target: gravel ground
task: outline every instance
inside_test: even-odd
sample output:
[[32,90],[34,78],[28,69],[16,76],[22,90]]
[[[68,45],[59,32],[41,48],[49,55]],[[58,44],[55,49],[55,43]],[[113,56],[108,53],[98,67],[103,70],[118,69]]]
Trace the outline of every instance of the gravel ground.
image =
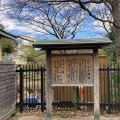
[[[52,117],[52,120],[93,120],[94,118],[93,113],[91,112],[84,112],[78,111],[76,115],[77,116],[69,116],[69,115],[74,114],[74,112],[68,111],[64,111],[62,112],[66,115],[68,115],[68,116],[57,116],[59,112],[57,112],[57,114]],[[17,113],[13,116],[12,116],[8,119],[6,120],[46,120],[46,112],[42,113],[41,111],[35,111],[31,110],[33,111],[26,111],[23,113]],[[116,113],[118,114],[107,115],[109,114],[101,114],[100,119],[101,120],[120,120],[120,113]]]
[[[92,120],[95,118],[92,116],[88,116],[90,117],[81,117],[67,118],[57,118],[55,117],[51,119],[53,120]],[[18,120],[46,120],[46,117],[30,116],[23,116],[17,119]],[[102,116],[101,115],[100,120],[120,120],[120,117],[108,117]]]

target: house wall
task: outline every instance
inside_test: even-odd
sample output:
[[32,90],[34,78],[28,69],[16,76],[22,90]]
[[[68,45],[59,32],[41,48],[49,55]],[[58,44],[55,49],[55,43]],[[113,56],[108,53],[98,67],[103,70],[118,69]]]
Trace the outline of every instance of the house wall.
[[0,120],[5,120],[9,117],[15,112],[16,106],[16,97],[15,93],[16,91],[15,87],[16,89],[15,82],[15,74],[16,74],[15,70],[15,66],[14,62],[6,62],[0,61]]

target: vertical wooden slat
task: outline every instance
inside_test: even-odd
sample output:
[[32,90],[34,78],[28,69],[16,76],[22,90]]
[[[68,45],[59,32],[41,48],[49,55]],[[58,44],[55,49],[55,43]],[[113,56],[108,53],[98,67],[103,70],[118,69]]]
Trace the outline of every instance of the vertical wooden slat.
[[[100,69],[99,73],[100,77],[99,76],[100,82],[100,89],[101,87],[102,85],[102,73]],[[102,90],[101,88],[100,90],[100,103],[104,102],[102,100]],[[101,63],[99,68],[101,69]]]
[[61,87],[58,87],[58,94],[59,92],[58,96],[58,100],[61,101]]
[[99,98],[99,79],[98,66],[98,50],[96,49],[93,50],[94,64],[94,120],[100,120],[100,111]]
[[89,96],[90,100],[90,104],[92,102],[91,97],[91,86],[90,88],[90,92]]
[[86,104],[87,100],[87,87],[85,86],[83,87],[84,91],[84,101]]
[[89,101],[88,100],[89,90],[88,89],[89,87],[87,85],[87,104]]
[[66,94],[65,101],[67,101],[67,100],[68,94],[67,96],[68,92],[68,87],[65,87],[64,85],[64,94]]
[[61,91],[61,99],[59,100],[63,101],[63,87],[64,86],[60,87]]
[[57,102],[57,96],[56,91],[57,93],[57,87],[54,87],[54,102]]
[[46,88],[46,96],[47,100],[46,98],[46,103],[47,117],[46,115],[47,118],[45,119],[50,120],[52,119],[52,102],[51,98],[52,100],[51,91],[51,50],[47,50],[46,53],[46,59],[47,71],[47,75]]
[[[57,103],[58,101],[58,97],[56,93],[56,96],[56,97],[54,97],[54,101],[55,99],[56,98]],[[54,87],[56,88],[56,92],[57,94],[58,92],[58,87]],[[55,96],[55,93],[54,95]]]
[[67,100],[70,101],[70,86],[68,86],[68,89],[67,94],[68,92],[67,97],[68,97]]

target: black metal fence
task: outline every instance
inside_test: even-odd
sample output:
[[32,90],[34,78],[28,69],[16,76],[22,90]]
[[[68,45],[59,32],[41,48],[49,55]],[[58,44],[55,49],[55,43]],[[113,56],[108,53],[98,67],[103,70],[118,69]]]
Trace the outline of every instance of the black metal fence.
[[120,65],[118,64],[112,64],[110,65],[106,68],[100,69],[100,70],[105,72],[105,71],[107,72],[108,82],[108,100],[107,102],[108,106],[108,110],[109,114],[111,112],[120,112]]
[[[33,64],[29,64],[31,65],[18,66],[16,72],[16,81],[17,91],[16,98],[17,108],[20,108],[20,112],[23,112],[24,109],[37,109],[42,111],[43,112],[45,108],[46,104],[45,80],[46,76],[46,74],[45,76],[46,71],[45,67],[42,67],[38,65]],[[71,110],[75,109],[82,110],[84,109],[89,110],[93,110],[94,96],[93,87],[82,87],[82,90],[81,87],[52,87],[52,93],[53,109],[56,110]],[[101,111],[105,111],[106,109],[109,113],[112,112],[119,112],[120,110],[120,69],[119,64],[113,64],[105,68],[99,68],[100,89],[100,105]],[[67,94],[67,98],[65,98],[65,94]]]
[[16,75],[16,83],[17,89],[16,87],[17,91],[16,97],[17,109],[18,107],[20,108],[20,112],[23,112],[24,109],[33,109],[37,108],[42,110],[40,111],[44,111],[45,107],[44,109],[45,103],[45,73],[46,69],[45,68],[38,65],[32,64],[28,64],[30,65],[21,65],[17,66]]

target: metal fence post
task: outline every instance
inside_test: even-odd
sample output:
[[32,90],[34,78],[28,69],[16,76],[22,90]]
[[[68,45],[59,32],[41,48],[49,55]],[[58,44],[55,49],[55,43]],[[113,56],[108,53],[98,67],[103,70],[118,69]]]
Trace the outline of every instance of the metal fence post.
[[107,73],[108,81],[108,114],[112,113],[111,112],[111,108],[110,99],[111,94],[110,89],[111,88],[110,83],[110,70],[108,65],[107,69]]
[[41,112],[44,112],[44,104],[43,106],[44,100],[44,96],[43,92],[45,92],[42,90],[44,89],[43,85],[44,87],[43,82],[44,84],[43,79],[44,81],[43,76],[43,67],[41,67]]
[[23,68],[20,68],[20,113],[24,112],[23,111]]

